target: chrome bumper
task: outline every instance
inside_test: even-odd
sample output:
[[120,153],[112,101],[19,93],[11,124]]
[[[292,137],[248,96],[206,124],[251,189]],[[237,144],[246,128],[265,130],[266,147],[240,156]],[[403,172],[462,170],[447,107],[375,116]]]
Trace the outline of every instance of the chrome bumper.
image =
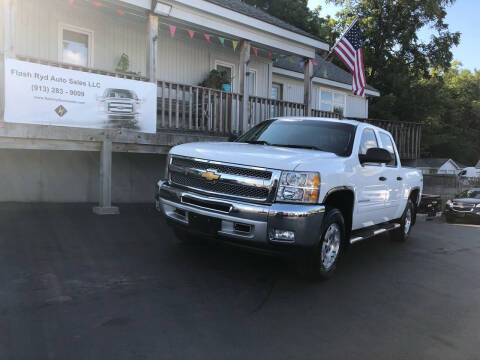
[[[160,180],[158,184],[156,199],[156,208],[162,213],[174,224],[189,229],[189,215],[193,213],[221,220],[221,228],[216,235],[231,240],[238,240],[253,246],[263,246],[287,244],[306,247],[313,246],[319,239],[325,207],[319,204],[309,205],[302,205],[278,203],[270,204],[260,204],[248,203],[235,200],[212,197],[201,195],[194,192],[173,187]],[[274,235],[275,230],[284,230],[294,232],[296,238],[292,241],[276,239]]]

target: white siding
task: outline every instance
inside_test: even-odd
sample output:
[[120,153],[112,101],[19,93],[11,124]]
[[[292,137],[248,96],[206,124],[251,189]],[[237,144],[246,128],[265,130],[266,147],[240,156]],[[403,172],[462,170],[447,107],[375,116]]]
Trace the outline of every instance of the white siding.
[[[214,44],[208,44],[204,38],[202,33],[196,33],[193,40],[189,38],[184,29],[177,29],[175,38],[171,38],[168,28],[161,25],[159,35],[158,74],[157,79],[185,84],[197,85],[204,80],[210,70],[215,68],[215,60],[235,65],[234,84],[233,91],[238,93],[239,85],[239,60],[240,52],[238,47],[235,53],[228,43],[224,48]],[[252,52],[251,59],[250,68],[256,70],[257,76],[257,96],[267,97],[268,89],[268,60],[255,57]]]
[[90,30],[94,32],[94,52],[93,67],[99,69],[110,71],[114,71],[120,57],[124,53],[129,56],[130,64],[130,70],[145,75],[146,71],[146,18],[139,18],[129,15],[122,16],[112,13],[112,9],[97,9],[91,6],[70,6],[67,1],[51,0],[22,0],[17,2],[16,45],[17,54],[55,61],[59,60],[58,50],[59,32],[59,24],[63,23],[76,26]]
[[[314,83],[312,87],[312,107],[315,109],[320,109],[320,92],[322,89],[332,91],[346,95],[346,101],[345,116],[364,118],[368,118],[368,99],[353,95],[351,91],[325,86],[320,86]],[[273,82],[283,84],[283,100],[294,102],[304,103],[304,85],[302,80],[295,79],[277,74],[273,74]]]

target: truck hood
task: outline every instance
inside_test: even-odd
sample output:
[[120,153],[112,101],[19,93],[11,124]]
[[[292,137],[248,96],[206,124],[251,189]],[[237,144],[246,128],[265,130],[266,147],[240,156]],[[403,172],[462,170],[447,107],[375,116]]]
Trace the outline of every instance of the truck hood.
[[325,159],[335,159],[339,157],[332,153],[318,151],[307,149],[299,149],[264,145],[260,145],[232,142],[198,142],[179,145],[172,148],[169,154],[231,163],[243,165],[261,167],[282,170],[293,170],[298,166],[306,162]]

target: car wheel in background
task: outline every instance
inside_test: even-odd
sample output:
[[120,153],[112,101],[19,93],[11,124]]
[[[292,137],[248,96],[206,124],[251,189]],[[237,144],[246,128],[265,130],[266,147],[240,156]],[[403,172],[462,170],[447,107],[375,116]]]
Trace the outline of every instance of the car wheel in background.
[[323,221],[321,234],[318,242],[314,248],[305,256],[299,260],[298,269],[301,275],[315,280],[326,279],[332,276],[335,271],[338,261],[342,253],[345,243],[345,226],[344,219],[340,210],[334,208],[327,211]]

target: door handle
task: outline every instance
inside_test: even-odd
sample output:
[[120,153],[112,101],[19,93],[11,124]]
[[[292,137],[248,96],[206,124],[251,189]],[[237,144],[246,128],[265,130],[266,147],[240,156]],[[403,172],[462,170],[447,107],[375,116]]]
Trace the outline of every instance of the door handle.
[[387,178],[382,176],[378,178],[380,179],[378,180],[382,181],[386,181],[387,179]]
[[397,177],[398,182],[399,181],[402,181],[404,179],[401,177]]

